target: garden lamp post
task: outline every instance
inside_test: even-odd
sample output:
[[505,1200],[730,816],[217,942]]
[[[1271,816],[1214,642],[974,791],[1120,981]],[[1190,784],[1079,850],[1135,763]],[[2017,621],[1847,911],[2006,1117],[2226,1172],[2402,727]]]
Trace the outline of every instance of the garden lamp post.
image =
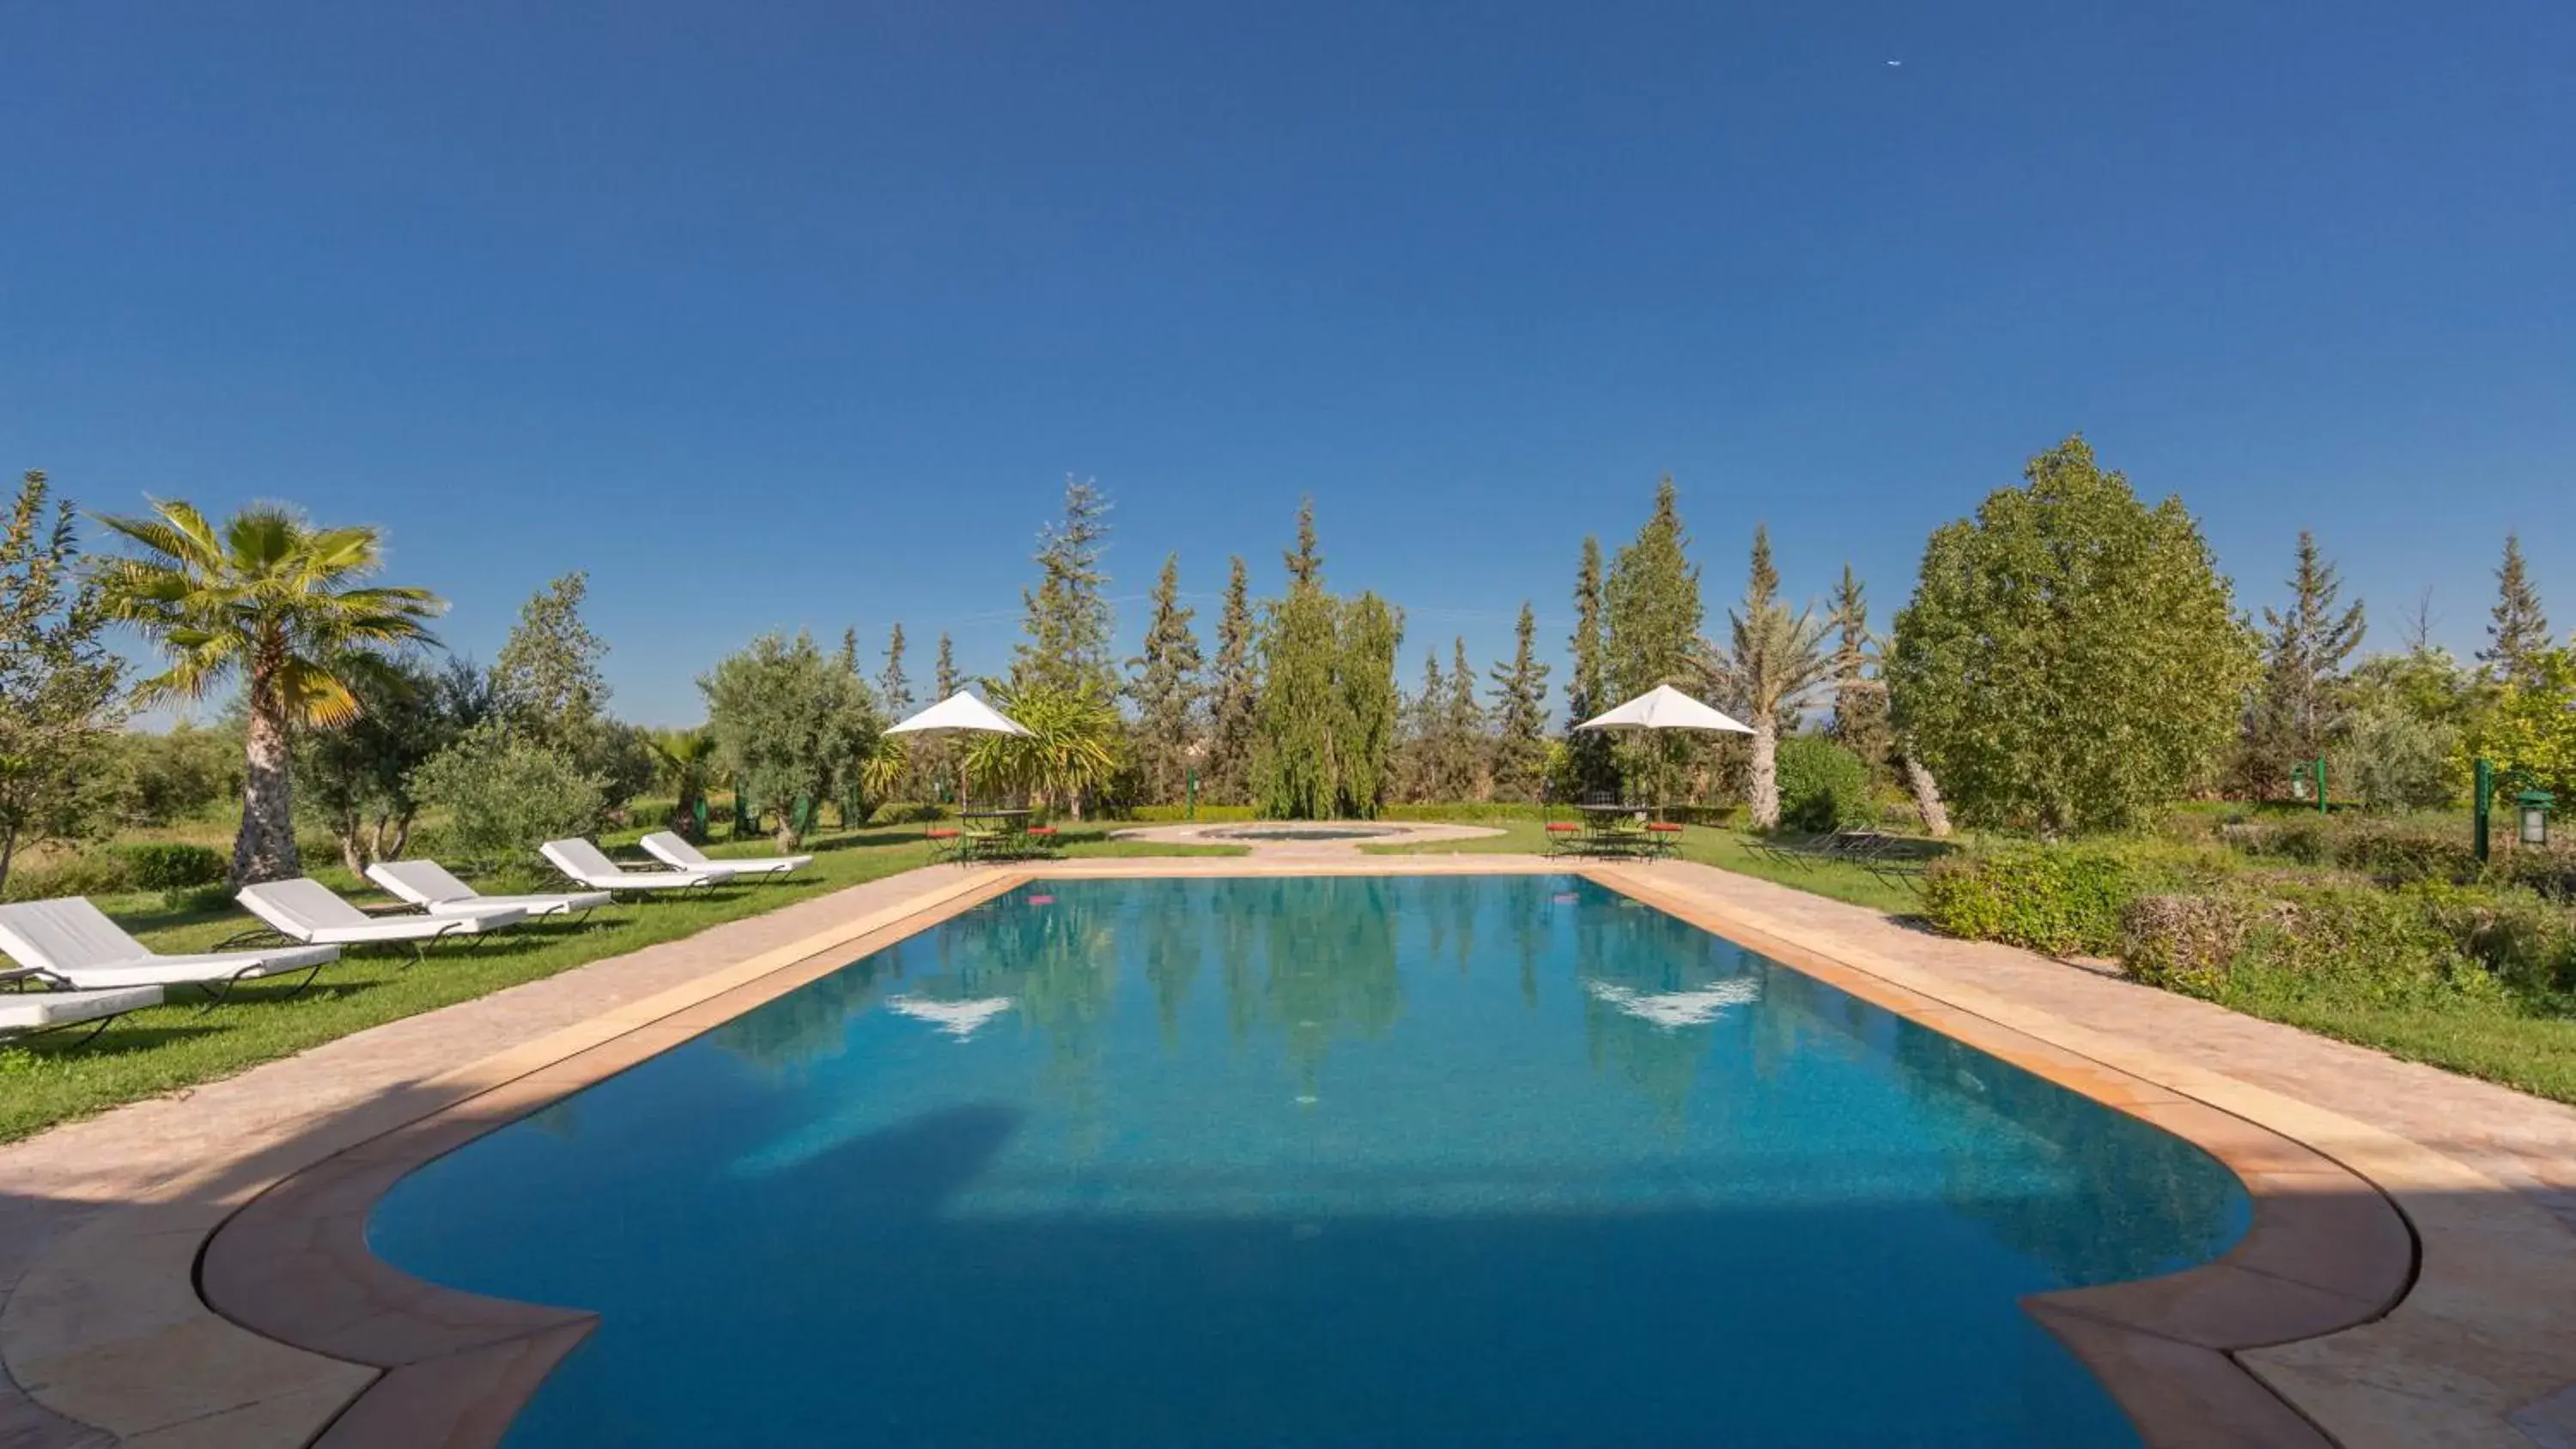
[[2548,841],[2548,817],[2555,803],[2553,794],[2543,790],[2528,789],[2518,793],[2515,798],[2519,819],[2518,842],[2526,848],[2546,848]]

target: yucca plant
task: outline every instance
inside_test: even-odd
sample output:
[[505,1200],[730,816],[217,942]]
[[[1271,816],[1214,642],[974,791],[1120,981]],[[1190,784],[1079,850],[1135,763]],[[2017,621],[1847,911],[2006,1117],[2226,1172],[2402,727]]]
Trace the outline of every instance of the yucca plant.
[[425,589],[368,585],[382,565],[381,533],[373,527],[316,528],[294,510],[266,503],[242,509],[218,528],[188,502],[154,500],[146,517],[103,517],[100,523],[140,548],[139,555],[104,560],[97,573],[109,617],[130,624],[163,652],[169,667],[137,685],[137,703],[201,699],[238,680],[244,691],[246,714],[243,814],[230,875],[236,885],[298,875],[301,869],[294,835],[289,760],[293,730],[340,725],[361,709],[346,676],[365,660],[406,645],[437,643],[424,622],[446,606]]

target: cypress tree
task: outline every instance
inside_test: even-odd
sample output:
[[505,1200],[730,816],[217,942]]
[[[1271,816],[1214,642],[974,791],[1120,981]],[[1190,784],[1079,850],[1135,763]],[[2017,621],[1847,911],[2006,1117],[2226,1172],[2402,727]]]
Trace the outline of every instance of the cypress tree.
[[[1617,552],[1604,587],[1604,707],[1610,707],[1664,684],[1688,688],[1699,685],[1700,631],[1703,616],[1698,569],[1687,558],[1689,538],[1678,512],[1676,489],[1669,475],[1659,483],[1652,512],[1634,540]],[[1654,774],[1660,784],[1691,747],[1677,732],[1660,732],[1616,747],[1623,775]]]
[[2360,601],[2338,613],[2339,572],[2325,560],[2311,532],[2299,534],[2290,605],[2285,611],[2263,610],[2266,627],[2270,630],[2264,677],[2257,694],[2248,764],[2251,782],[2264,795],[2285,792],[2293,764],[2320,756],[2337,733],[2342,712],[2338,689],[2344,662],[2360,644],[2366,627]]
[[1893,744],[1884,684],[1871,673],[1869,609],[1864,586],[1847,561],[1831,600],[1831,619],[1839,637],[1832,659],[1834,691],[1831,736],[1868,762],[1874,774],[1888,767]]
[[1111,610],[1102,590],[1108,581],[1100,560],[1107,547],[1109,502],[1095,483],[1067,478],[1062,520],[1041,530],[1035,561],[1040,567],[1040,583],[1034,591],[1023,590],[1025,639],[1015,646],[1011,680],[1015,692],[1034,686],[1068,692],[1087,691],[1103,701],[1115,697],[1116,682],[1110,658]]
[[1210,741],[1206,778],[1213,799],[1227,804],[1249,803],[1258,687],[1256,672],[1254,619],[1249,598],[1246,566],[1239,556],[1230,559],[1230,574],[1220,620],[1211,704]]
[[2554,643],[2538,592],[2529,580],[2517,533],[2507,535],[2502,563],[2496,572],[2500,592],[2488,631],[2490,645],[2477,655],[2489,680],[2534,683],[2539,677],[2539,661]]
[[1310,496],[1300,504],[1297,547],[1283,555],[1290,581],[1285,596],[1267,605],[1260,643],[1262,685],[1255,710],[1254,795],[1261,813],[1268,818],[1309,819],[1329,817],[1338,803],[1337,745],[1343,736],[1344,703],[1336,682],[1342,636],[1336,602],[1324,589]]
[[1537,800],[1543,790],[1546,755],[1544,735],[1547,666],[1534,657],[1535,618],[1531,605],[1525,601],[1516,622],[1514,657],[1507,666],[1497,665],[1490,676],[1494,688],[1496,735],[1493,770],[1495,796],[1509,801]]
[[[898,721],[912,712],[914,700],[904,666],[906,643],[903,627],[898,620],[892,627],[885,657],[886,661],[878,682],[878,695],[890,718]],[[844,647],[853,647],[853,640]]]
[[1177,553],[1168,555],[1150,600],[1151,616],[1141,655],[1127,662],[1133,674],[1128,692],[1139,710],[1136,728],[1140,763],[1150,799],[1164,803],[1180,799],[1185,792],[1191,750],[1198,740],[1201,652],[1191,626],[1195,611],[1180,602]]
[[1453,658],[1442,715],[1443,733],[1446,739],[1446,800],[1472,800],[1484,797],[1489,754],[1484,711],[1478,699],[1476,674],[1469,663],[1463,636],[1453,641]]
[[1617,782],[1608,736],[1597,732],[1575,732],[1572,727],[1600,713],[1611,701],[1604,698],[1607,649],[1603,567],[1598,539],[1588,535],[1583,542],[1575,594],[1576,624],[1569,642],[1570,674],[1567,692],[1568,718],[1569,786],[1579,794],[1613,788]]
[[1445,693],[1436,651],[1425,650],[1423,681],[1418,692],[1405,702],[1405,741],[1403,747],[1403,786],[1406,797],[1417,803],[1438,800],[1445,774],[1440,709]]

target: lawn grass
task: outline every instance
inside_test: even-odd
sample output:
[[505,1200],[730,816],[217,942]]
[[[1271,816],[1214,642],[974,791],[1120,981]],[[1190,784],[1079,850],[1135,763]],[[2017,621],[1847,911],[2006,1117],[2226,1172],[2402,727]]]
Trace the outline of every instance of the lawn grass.
[[[1891,914],[1911,914],[1918,906],[1911,885],[1882,878],[1852,863],[1828,861],[1776,862],[1753,853],[1744,834],[1721,828],[1691,827],[1684,832],[1678,857]],[[1536,821],[1460,821],[1502,831],[1500,835],[1461,840],[1363,845],[1359,848],[1369,854],[1546,853],[1544,826]]]
[[[817,855],[813,866],[779,882],[735,884],[704,896],[611,905],[579,925],[537,923],[496,934],[470,954],[451,946],[436,949],[420,966],[407,966],[408,950],[352,954],[325,968],[313,987],[293,1000],[281,1000],[289,985],[247,984],[222,1006],[202,1011],[193,991],[164,1006],[127,1015],[86,1048],[55,1038],[0,1048],[0,1143],[120,1104],[211,1081],[373,1027],[933,862],[920,826],[818,833],[803,846]],[[239,911],[171,913],[156,894],[99,898],[99,904],[145,942],[161,952],[204,951],[256,923]],[[1103,830],[1068,827],[1061,839],[1068,857],[1243,854],[1242,847],[1169,845],[1110,839]],[[316,867],[315,875],[359,900],[382,901],[337,867]],[[766,841],[711,848],[713,856],[769,853]]]
[[2221,994],[2217,1003],[2241,1012],[2564,1103],[2576,1104],[2576,1019],[2518,1012],[2506,1007],[2393,1007],[2360,1000],[2340,999],[2330,991],[2312,988],[2294,997],[2242,991]]

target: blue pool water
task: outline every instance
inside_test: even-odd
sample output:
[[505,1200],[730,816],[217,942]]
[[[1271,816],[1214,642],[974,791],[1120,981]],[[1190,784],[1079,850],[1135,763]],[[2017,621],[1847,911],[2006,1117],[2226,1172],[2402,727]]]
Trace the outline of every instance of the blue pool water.
[[2137,1441],[2096,1383],[2015,1305],[2020,1294],[2164,1272],[2221,1254],[2245,1228],[2250,1208],[2233,1176],[2189,1145],[1653,910],[1571,877],[1075,881],[1027,887],[871,957],[429,1165],[384,1198],[370,1229],[382,1257],[440,1283],[603,1314],[511,1431],[510,1445],[1703,1444],[2111,1445]]

